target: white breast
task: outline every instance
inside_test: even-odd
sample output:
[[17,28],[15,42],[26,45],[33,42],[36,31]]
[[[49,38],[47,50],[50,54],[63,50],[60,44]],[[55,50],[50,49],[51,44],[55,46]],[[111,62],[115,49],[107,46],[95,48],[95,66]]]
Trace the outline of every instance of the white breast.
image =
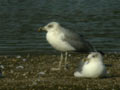
[[105,68],[103,64],[98,62],[93,62],[95,63],[90,63],[83,66],[83,69],[82,74],[86,77],[99,77],[103,72],[104,68]]
[[67,42],[62,40],[63,37],[64,39],[64,35],[65,34],[56,32],[50,31],[52,32],[48,32],[46,36],[46,38],[49,43],[50,44],[52,44],[50,45],[56,49],[56,50],[63,51],[71,51],[75,50],[74,47],[73,47],[68,43]]

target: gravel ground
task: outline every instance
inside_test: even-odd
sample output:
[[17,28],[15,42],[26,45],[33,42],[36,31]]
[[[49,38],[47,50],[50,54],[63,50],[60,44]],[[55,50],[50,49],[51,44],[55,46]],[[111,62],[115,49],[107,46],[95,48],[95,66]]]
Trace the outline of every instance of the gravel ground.
[[0,66],[1,70],[0,79],[0,90],[120,90],[120,54],[117,54],[114,53],[110,54],[105,54],[104,59],[104,63],[106,64],[109,75],[107,78],[97,78],[93,79],[85,78],[75,78],[73,75],[74,72],[79,62],[82,58],[86,56],[85,54],[72,55],[68,57],[69,59],[69,70],[65,70],[63,69],[60,71],[52,71],[51,68],[53,67],[57,67],[59,59],[59,55],[25,55],[19,56],[21,55],[15,56],[0,56]]

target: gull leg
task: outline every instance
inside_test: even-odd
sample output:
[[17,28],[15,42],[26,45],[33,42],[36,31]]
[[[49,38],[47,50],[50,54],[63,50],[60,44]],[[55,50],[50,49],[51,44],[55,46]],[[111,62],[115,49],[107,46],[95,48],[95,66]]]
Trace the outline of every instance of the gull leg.
[[63,59],[63,53],[61,53],[60,59],[59,63],[58,68],[52,68],[53,71],[61,70],[62,63]]
[[68,52],[65,52],[65,64],[64,69],[67,70],[68,68],[67,58],[68,56]]
[[59,63],[59,67],[57,68],[61,68],[63,59],[63,53],[61,53],[61,55]]

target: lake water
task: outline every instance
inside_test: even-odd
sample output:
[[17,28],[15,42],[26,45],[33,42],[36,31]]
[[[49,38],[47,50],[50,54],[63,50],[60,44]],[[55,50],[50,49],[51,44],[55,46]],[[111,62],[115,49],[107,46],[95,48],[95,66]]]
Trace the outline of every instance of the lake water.
[[120,52],[120,0],[0,0],[0,54],[11,54],[32,53],[50,53],[50,51],[54,52],[54,50],[47,42],[45,38],[45,33],[36,32],[39,27],[44,25],[52,21],[56,21],[63,25],[65,27],[83,34],[98,50],[101,50],[105,52]]

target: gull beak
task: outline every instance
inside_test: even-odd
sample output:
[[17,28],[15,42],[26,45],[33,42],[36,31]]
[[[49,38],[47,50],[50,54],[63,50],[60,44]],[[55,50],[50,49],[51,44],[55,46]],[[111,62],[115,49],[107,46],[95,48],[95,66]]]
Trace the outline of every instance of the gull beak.
[[45,31],[44,27],[40,27],[39,29],[38,27],[38,32]]

